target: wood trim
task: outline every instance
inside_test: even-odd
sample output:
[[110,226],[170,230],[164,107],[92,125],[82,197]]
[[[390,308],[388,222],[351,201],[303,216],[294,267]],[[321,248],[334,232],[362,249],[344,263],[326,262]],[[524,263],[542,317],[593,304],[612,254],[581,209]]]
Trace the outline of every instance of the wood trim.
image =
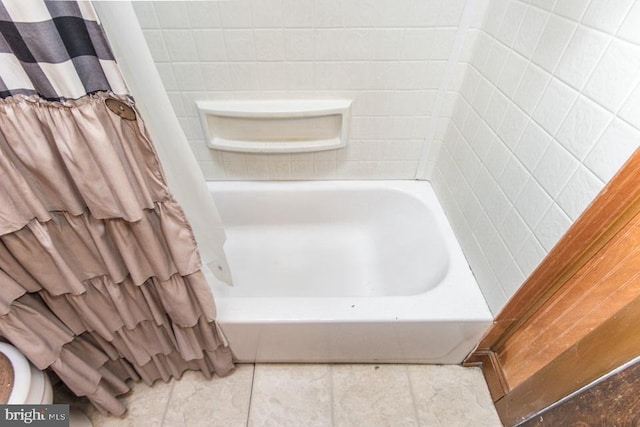
[[493,325],[479,344],[478,349],[482,351],[499,349],[510,336],[542,306],[596,253],[633,217],[640,212],[640,186],[637,181],[640,174],[640,150],[638,150],[597,197],[592,204],[574,224],[522,286],[497,317]]
[[640,296],[583,339],[575,344],[533,376],[498,400],[495,404],[503,424],[514,425],[527,419],[532,415],[603,376],[603,375],[632,360],[640,353],[640,334],[637,327],[640,322]]
[[485,352],[475,352],[472,357],[468,358],[463,365],[466,367],[481,367],[486,382],[492,398],[494,402],[497,401],[503,397],[510,391],[508,383],[504,375],[502,366],[499,359],[495,353],[491,351]]
[[640,256],[640,213],[573,276],[564,284],[562,289],[555,295],[515,332],[500,348],[498,356],[504,368],[504,374],[511,388],[515,388],[530,376],[603,323],[631,301],[640,296],[639,276]]

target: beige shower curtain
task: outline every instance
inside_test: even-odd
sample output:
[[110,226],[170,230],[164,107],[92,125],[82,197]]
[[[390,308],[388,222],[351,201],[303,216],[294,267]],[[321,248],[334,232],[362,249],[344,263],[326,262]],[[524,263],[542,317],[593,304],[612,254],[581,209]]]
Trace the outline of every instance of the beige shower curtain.
[[216,324],[214,301],[200,268],[201,262],[192,232],[182,210],[169,193],[159,161],[134,104],[128,93],[89,3],[8,0],[0,3],[0,246],[0,334],[25,354],[39,368],[53,370],[78,396],[87,396],[101,411],[121,415],[126,409],[115,397],[129,390],[126,379],[143,380],[148,383],[180,376],[187,368],[225,375],[233,369],[232,354]]

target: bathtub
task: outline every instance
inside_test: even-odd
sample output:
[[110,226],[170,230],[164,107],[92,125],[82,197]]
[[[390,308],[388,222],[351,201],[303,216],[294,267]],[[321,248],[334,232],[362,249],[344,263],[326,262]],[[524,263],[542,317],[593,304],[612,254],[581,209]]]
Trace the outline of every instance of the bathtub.
[[234,280],[233,288],[219,281],[212,284],[218,310],[218,320],[239,362],[421,363],[458,364],[470,352],[492,321],[492,317],[430,184],[423,181],[321,181],[287,182],[215,182],[207,183],[223,221],[227,235],[225,250]]

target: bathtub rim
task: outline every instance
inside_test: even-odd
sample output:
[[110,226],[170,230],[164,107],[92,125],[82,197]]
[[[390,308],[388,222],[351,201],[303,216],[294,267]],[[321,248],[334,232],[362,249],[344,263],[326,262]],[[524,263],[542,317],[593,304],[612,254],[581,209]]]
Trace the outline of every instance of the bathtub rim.
[[280,191],[303,190],[313,186],[315,190],[382,189],[398,191],[423,203],[432,211],[447,246],[450,260],[448,271],[441,284],[421,294],[402,296],[345,297],[222,297],[216,289],[226,284],[216,280],[212,285],[218,308],[217,318],[219,322],[244,324],[261,323],[308,323],[407,322],[426,321],[433,322],[464,321],[491,321],[493,317],[471,271],[460,246],[432,187],[428,181],[408,180],[334,180],[244,181],[206,181],[209,191],[221,190],[232,191],[276,190]]

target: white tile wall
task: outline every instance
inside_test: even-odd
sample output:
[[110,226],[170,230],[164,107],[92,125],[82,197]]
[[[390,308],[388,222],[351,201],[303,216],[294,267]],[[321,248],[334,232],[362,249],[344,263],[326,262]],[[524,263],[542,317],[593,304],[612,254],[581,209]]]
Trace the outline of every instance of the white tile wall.
[[[161,76],[180,121],[207,179],[414,179],[422,153],[432,141],[426,141],[430,120],[461,18],[465,1],[380,0],[237,0],[232,2],[218,1],[186,2],[174,1],[134,2],[135,9]],[[199,99],[302,98],[321,98],[342,97],[353,99],[350,147],[331,153],[312,153],[281,156],[213,152],[206,147],[194,102]]]
[[544,1],[490,0],[482,25],[468,30],[462,62],[466,70],[457,95],[457,102],[450,110],[450,129],[444,133],[442,150],[433,175],[434,185],[492,310],[497,313],[631,154],[640,144],[640,1],[572,0]]

